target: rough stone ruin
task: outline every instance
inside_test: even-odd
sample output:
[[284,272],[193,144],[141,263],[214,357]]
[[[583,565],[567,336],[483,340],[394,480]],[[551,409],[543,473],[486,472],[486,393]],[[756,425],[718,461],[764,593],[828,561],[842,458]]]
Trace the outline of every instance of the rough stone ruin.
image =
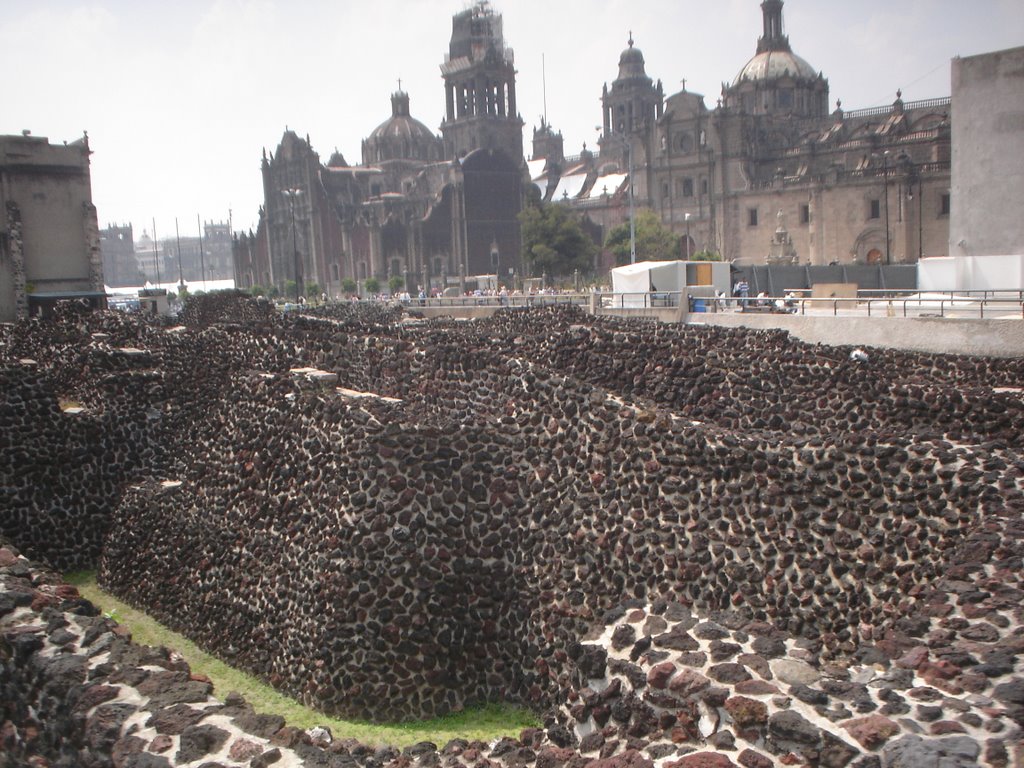
[[236,295],[192,298],[180,327],[148,325],[128,316],[63,314],[50,324],[31,322],[7,328],[0,339],[0,480],[9,503],[0,508],[0,532],[25,552],[62,570],[98,563],[103,585],[219,655],[321,710],[375,721],[429,717],[493,699],[524,702],[545,714],[545,730],[473,755],[473,760],[554,768],[609,760],[608,766],[775,766],[1014,765],[1024,716],[1022,600],[1024,361],[869,350],[865,361],[847,348],[803,345],[783,333],[666,325],[592,317],[570,307],[504,312],[485,322],[410,321],[392,307],[339,305],[281,318]]

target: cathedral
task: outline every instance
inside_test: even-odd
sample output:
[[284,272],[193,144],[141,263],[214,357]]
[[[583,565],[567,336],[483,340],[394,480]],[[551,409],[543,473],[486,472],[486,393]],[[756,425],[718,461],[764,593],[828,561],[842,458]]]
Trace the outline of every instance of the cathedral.
[[899,95],[891,105],[845,112],[838,101],[830,112],[828,79],[793,51],[783,25],[783,0],[762,1],[763,31],[753,56],[723,88],[716,105],[709,110],[703,96],[683,90],[667,97],[646,73],[644,57],[631,38],[618,61],[618,77],[602,91],[603,121],[598,155],[585,150],[574,158],[560,155],[561,138],[546,124],[534,131],[533,181],[548,200],[568,204],[605,228],[626,220],[625,192],[631,183],[635,206],[653,209],[680,238],[679,257],[684,259],[704,251],[738,264],[910,264],[925,256],[948,256],[950,197],[951,100],[947,98],[905,103]]
[[520,276],[520,239],[518,218],[524,193],[523,124],[517,112],[514,56],[504,41],[501,17],[485,0],[454,16],[450,48],[441,67],[446,97],[446,110],[439,137],[410,113],[410,95],[400,90],[391,96],[391,115],[363,141],[361,164],[352,166],[336,151],[324,166],[309,140],[287,129],[276,151],[262,158],[264,201],[256,233],[240,236],[235,243],[236,286],[316,285],[330,295],[338,295],[345,280],[360,282],[372,277],[384,283],[400,278],[403,291],[415,292],[465,286],[467,277],[498,274],[506,282]]
[[[523,159],[523,123],[517,111],[514,60],[502,33],[502,19],[485,0],[454,16],[449,50],[441,66],[446,97],[440,137],[411,115],[409,94],[399,90],[391,96],[391,116],[363,140],[361,164],[351,165],[336,151],[325,165],[308,140],[287,129],[276,151],[263,156],[264,201],[257,231],[235,239],[236,285],[314,284],[337,296],[344,281],[400,279],[406,291],[464,288],[468,277],[493,274],[508,284],[523,276],[518,216],[529,194],[578,211],[597,240],[628,219],[630,209],[651,208],[679,238],[679,259],[710,252],[737,264],[902,264],[949,252],[951,99],[905,102],[899,95],[891,105],[850,111],[830,102],[828,78],[793,51],[783,25],[783,0],[761,1],[763,28],[752,57],[723,88],[715,106],[708,108],[704,96],[685,90],[669,95],[647,74],[644,56],[631,37],[619,58],[617,78],[601,90],[601,134],[597,148],[566,156],[561,134],[544,121],[533,132],[531,159]],[[598,274],[614,265],[604,253],[593,266]]]

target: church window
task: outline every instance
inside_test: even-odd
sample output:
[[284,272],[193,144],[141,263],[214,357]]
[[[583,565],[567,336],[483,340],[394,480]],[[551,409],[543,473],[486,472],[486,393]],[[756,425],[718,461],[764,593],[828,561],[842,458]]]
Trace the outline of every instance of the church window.
[[949,216],[951,209],[951,197],[949,193],[943,193],[940,198],[939,216]]
[[748,208],[748,226],[754,227],[758,226],[758,208]]
[[809,224],[810,220],[810,209],[809,204],[802,204],[800,207],[800,224]]
[[671,189],[669,183],[666,181],[662,183],[662,196],[663,200],[671,200]]
[[708,179],[701,179],[701,194],[706,196],[709,190]]
[[869,219],[880,219],[880,201],[877,199],[871,199],[869,202]]
[[790,89],[781,89],[778,94],[778,103],[780,108],[787,109],[793,107],[793,91]]
[[688,153],[692,151],[692,137],[688,132],[684,132],[679,135],[678,146],[680,151],[684,153]]
[[683,181],[683,197],[692,198],[694,194],[694,186],[692,178],[686,177]]

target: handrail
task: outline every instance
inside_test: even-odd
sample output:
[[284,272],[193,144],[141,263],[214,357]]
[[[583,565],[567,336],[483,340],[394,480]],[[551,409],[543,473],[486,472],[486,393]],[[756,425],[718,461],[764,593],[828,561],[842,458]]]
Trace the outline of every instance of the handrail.
[[[840,312],[861,311],[868,317],[880,317],[878,306],[883,307],[885,317],[912,317],[937,310],[936,315],[942,318],[976,313],[979,318],[998,316],[1024,319],[1024,289],[1003,291],[988,290],[933,292],[941,295],[934,297],[911,295],[910,290],[890,290],[864,289],[855,297],[811,297],[806,295],[810,289],[793,289],[788,293],[805,295],[786,300],[788,310],[804,316],[822,309],[831,310],[831,316],[838,317]],[[593,302],[597,310],[659,309],[678,308],[684,299],[701,302],[710,313],[749,308],[759,311],[776,310],[775,303],[779,297],[770,297],[764,306],[757,297],[690,296],[686,291],[623,292],[599,291],[559,293],[510,294],[506,296],[464,296],[417,298],[402,301],[391,298],[388,302],[401,304],[409,309],[430,308],[468,309],[485,307],[496,308],[523,308],[571,304],[586,307]]]

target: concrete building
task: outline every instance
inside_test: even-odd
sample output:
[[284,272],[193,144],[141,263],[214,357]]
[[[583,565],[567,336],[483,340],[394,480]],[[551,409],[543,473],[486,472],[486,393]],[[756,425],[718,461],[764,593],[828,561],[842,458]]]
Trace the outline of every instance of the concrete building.
[[951,256],[1024,255],[1024,166],[1024,46],[1012,49],[952,60],[952,96],[957,108],[953,118],[952,189],[950,219]]
[[7,322],[45,310],[60,299],[77,298],[97,307],[104,304],[104,277],[96,210],[92,203],[88,136],[65,145],[53,145],[45,138],[32,136],[26,131],[22,136],[0,136],[0,321]]

